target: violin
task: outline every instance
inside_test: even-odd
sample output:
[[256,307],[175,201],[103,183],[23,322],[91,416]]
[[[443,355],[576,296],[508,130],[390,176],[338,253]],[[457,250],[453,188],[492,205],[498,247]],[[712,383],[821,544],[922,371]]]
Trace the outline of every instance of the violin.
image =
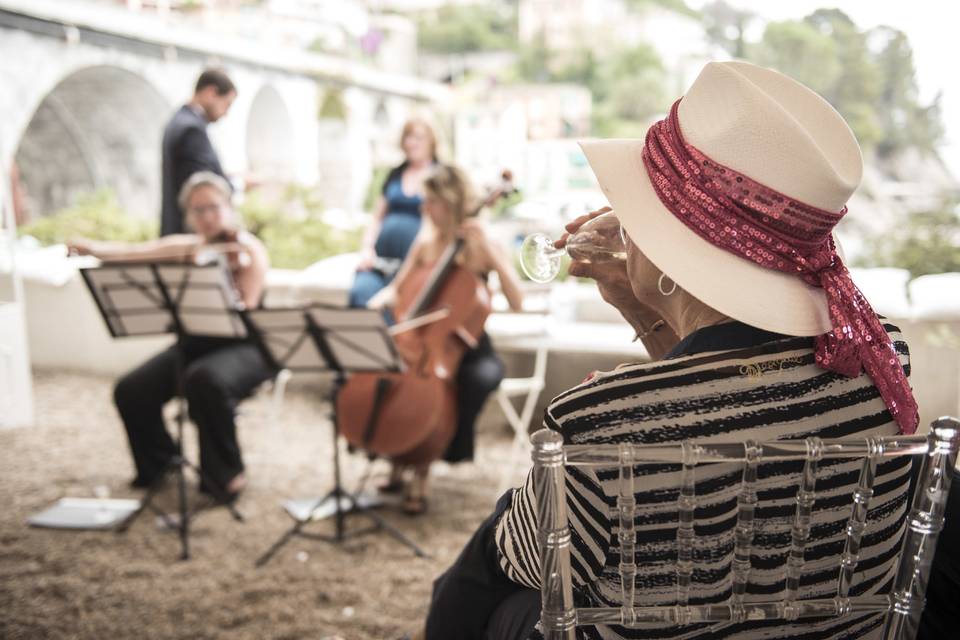
[[136,244],[129,250],[98,251],[96,242],[83,239],[69,242],[67,246],[68,256],[93,255],[105,263],[129,263],[152,262],[208,264],[224,259],[232,271],[248,266],[253,262],[249,247],[239,241],[240,228],[230,228],[222,231],[216,236],[204,242],[193,245],[160,247],[146,250]]
[[[485,283],[476,275],[456,263],[466,241],[459,237],[446,250],[433,267],[421,266],[412,270],[398,288],[395,311],[400,322],[395,329],[408,328],[394,333],[397,350],[406,367],[402,373],[355,373],[343,385],[336,400],[338,427],[349,444],[389,459],[400,465],[425,465],[442,456],[453,437],[457,420],[455,377],[463,357],[481,338],[485,321],[491,310],[491,295]],[[510,171],[503,171],[503,184],[491,192],[471,213],[471,218],[501,197],[514,192]]]
[[226,261],[232,272],[248,266],[252,263],[252,256],[248,247],[239,241],[239,235],[241,231],[239,228],[231,228],[223,231],[210,241],[198,247],[194,260],[199,264],[205,264],[203,258],[207,253],[212,259],[207,261],[216,261],[217,256],[222,256]]

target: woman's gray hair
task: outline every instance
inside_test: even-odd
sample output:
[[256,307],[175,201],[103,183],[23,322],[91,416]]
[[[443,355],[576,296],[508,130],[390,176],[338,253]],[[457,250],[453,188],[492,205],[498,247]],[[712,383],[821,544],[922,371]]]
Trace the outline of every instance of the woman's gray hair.
[[187,204],[190,197],[194,190],[202,186],[211,186],[217,189],[229,203],[232,195],[232,190],[229,184],[222,176],[210,171],[200,171],[192,174],[183,185],[180,190],[177,201],[181,210],[186,214]]

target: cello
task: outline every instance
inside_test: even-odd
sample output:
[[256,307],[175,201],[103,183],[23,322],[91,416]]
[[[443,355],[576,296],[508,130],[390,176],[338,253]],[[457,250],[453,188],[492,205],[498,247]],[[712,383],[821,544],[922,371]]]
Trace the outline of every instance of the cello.
[[[454,435],[457,419],[455,379],[464,353],[476,346],[491,308],[490,291],[478,276],[456,263],[465,241],[458,237],[444,252],[434,266],[422,265],[414,268],[398,287],[395,311],[400,321],[393,330],[397,350],[406,368],[401,373],[355,373],[344,384],[335,400],[339,431],[352,446],[389,459],[398,465],[423,466],[442,456]],[[510,171],[503,171],[501,184],[470,213],[471,218],[501,197],[513,192]]]

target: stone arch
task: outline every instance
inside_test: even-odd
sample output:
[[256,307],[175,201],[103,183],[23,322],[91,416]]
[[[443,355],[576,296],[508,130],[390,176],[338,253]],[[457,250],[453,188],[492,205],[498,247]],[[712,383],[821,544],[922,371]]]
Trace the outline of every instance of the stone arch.
[[246,154],[249,171],[259,180],[268,183],[287,183],[293,180],[296,174],[295,140],[293,122],[284,100],[276,89],[268,84],[259,89],[251,104],[246,125]]
[[71,205],[79,195],[104,187],[113,189],[122,207],[134,215],[148,219],[156,219],[160,205],[160,169],[162,128],[170,113],[170,105],[155,87],[136,73],[115,66],[99,65],[73,71],[57,83],[39,103],[21,136],[14,157],[26,195],[29,214],[35,219]]

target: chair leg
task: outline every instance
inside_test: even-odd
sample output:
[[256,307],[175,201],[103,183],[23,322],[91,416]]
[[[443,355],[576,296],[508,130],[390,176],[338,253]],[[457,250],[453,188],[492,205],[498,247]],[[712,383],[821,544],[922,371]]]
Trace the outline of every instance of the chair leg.
[[525,400],[523,408],[520,417],[520,422],[521,422],[525,440],[528,439],[530,422],[533,417],[533,411],[535,410],[542,388],[533,388],[528,394]]
[[520,422],[520,417],[508,396],[498,390],[497,395],[497,399],[502,411],[511,427],[514,431],[516,433],[518,429],[517,426]]
[[277,424],[285,396],[285,390],[288,382],[292,374],[289,369],[284,369],[278,372],[273,382],[273,387],[271,399],[270,421]]
[[506,394],[498,393],[497,397],[503,412],[514,431],[514,436],[508,456],[509,460],[509,471],[501,476],[501,480],[498,486],[498,493],[502,493],[515,485],[514,475],[517,468],[525,468],[525,462],[529,462],[528,455],[528,430],[529,418],[524,420],[524,416],[530,415],[536,403],[535,399],[531,402],[529,393],[521,413],[518,414],[510,399]]

